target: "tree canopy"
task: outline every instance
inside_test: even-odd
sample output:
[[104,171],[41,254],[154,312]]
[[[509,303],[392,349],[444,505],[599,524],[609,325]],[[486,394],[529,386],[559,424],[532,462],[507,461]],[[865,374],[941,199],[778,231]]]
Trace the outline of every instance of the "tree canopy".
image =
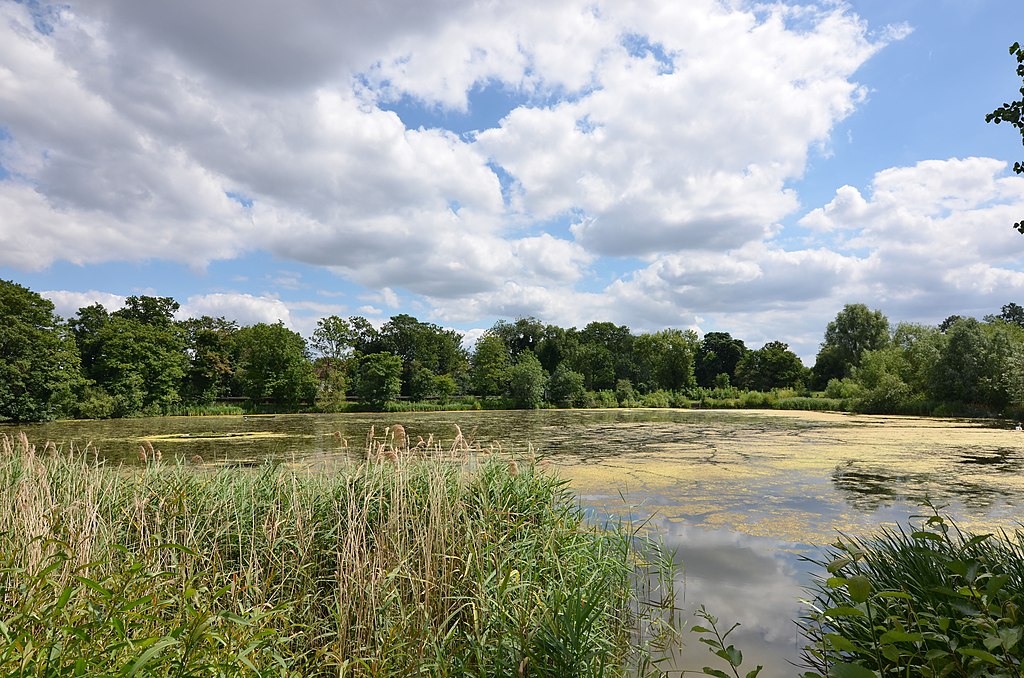
[[53,303],[38,294],[10,281],[0,280],[0,351],[0,417],[16,421],[44,420],[67,415],[74,399],[72,392],[81,380],[79,355],[73,341],[54,313]]

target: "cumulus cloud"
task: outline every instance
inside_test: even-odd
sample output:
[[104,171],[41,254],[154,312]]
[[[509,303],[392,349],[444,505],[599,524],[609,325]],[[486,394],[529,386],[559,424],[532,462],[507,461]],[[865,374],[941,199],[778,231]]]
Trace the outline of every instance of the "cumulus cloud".
[[291,311],[285,303],[277,298],[238,293],[213,293],[189,297],[179,310],[178,317],[185,318],[206,316],[221,317],[236,321],[242,325],[283,322],[288,327],[295,329]]
[[[799,221],[802,241],[780,239],[781,223],[800,212],[793,186],[836,126],[866,99],[855,73],[878,50],[907,33],[903,27],[871,31],[845,4],[761,5],[700,0],[684,3],[602,1],[461,3],[445,0],[377,6],[304,2],[287,8],[187,1],[169,9],[123,0],[96,0],[48,8],[32,3],[0,3],[0,266],[39,271],[60,262],[171,260],[197,267],[266,250],[288,267],[321,266],[372,290],[363,311],[375,315],[421,300],[433,320],[474,325],[482,318],[532,315],[567,326],[608,319],[646,330],[667,326],[730,329],[754,342],[788,336],[811,352],[824,323],[847,301],[878,302],[900,317],[997,308],[996,297],[1020,290],[1020,242],[1007,225],[1020,216],[1022,179],[1007,176],[1003,163],[987,158],[936,160],[880,171],[868,187],[846,186]],[[434,112],[473,109],[473,92],[480,87],[504,88],[517,104],[488,128],[461,135],[441,128],[411,127],[387,107],[396,102]],[[268,295],[214,294],[190,297],[186,311],[306,326],[335,306],[285,303]]]
[[119,310],[124,304],[126,297],[115,294],[93,290],[85,291],[49,290],[40,292],[40,295],[52,302],[56,313],[60,316],[67,319],[73,318],[79,309],[88,306],[98,303],[102,305],[109,311]]

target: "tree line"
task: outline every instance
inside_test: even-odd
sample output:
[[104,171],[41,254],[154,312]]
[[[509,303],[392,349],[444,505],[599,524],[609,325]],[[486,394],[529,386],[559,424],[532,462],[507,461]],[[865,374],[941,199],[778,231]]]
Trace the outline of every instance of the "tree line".
[[847,305],[828,326],[814,368],[806,368],[785,342],[773,341],[754,351],[726,332],[708,332],[701,338],[694,331],[674,329],[642,334],[609,322],[592,322],[581,329],[560,327],[529,318],[497,322],[467,351],[459,333],[400,313],[376,329],[365,317],[323,317],[308,340],[280,323],[244,325],[222,318],[174,319],[180,305],[170,297],[132,296],[113,312],[98,304],[83,307],[66,322],[55,314],[52,302],[16,283],[0,280],[0,419],[30,422],[61,417],[98,418],[169,414],[232,400],[281,408],[340,411],[356,406],[379,410],[398,400],[492,407],[687,406],[694,400],[709,402],[777,389],[830,399],[829,406],[885,412],[920,412],[943,405],[954,408],[967,404],[998,411],[1024,402],[1024,309],[1012,303],[983,321],[952,316],[937,328],[903,323],[891,328],[885,316],[860,304]]

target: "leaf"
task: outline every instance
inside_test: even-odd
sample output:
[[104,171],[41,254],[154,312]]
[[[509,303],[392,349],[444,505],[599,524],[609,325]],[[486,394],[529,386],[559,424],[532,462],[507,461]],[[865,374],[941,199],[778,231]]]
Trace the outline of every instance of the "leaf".
[[862,603],[867,601],[872,588],[871,584],[867,577],[862,575],[857,575],[848,579],[847,586],[851,599],[856,602]]
[[714,676],[717,678],[732,678],[723,671],[709,667],[703,667],[703,673],[709,675]]
[[986,594],[991,597],[1001,589],[1009,579],[1009,575],[1003,574],[995,575],[991,577],[986,585]]
[[833,633],[829,633],[824,636],[836,651],[841,652],[850,652],[863,653],[864,650],[845,637],[841,635]]
[[745,678],[757,678],[760,672],[763,668],[762,664],[757,666],[746,674]]
[[919,633],[909,633],[897,630],[891,630],[882,634],[878,640],[882,643],[913,642],[922,642],[924,639],[923,635]]
[[830,675],[836,678],[876,678],[876,674],[872,671],[860,665],[843,663],[835,665],[831,670]]
[[957,648],[956,652],[962,655],[981,659],[986,662],[995,665],[1000,665],[1000,660],[989,652],[974,648]]
[[827,564],[826,568],[829,573],[833,574],[838,571],[843,567],[854,562],[852,558],[846,557],[839,557]]
[[924,531],[916,531],[911,534],[912,538],[917,539],[936,541],[941,542],[943,541],[942,537],[932,532]]
[[873,596],[876,598],[886,598],[908,600],[913,600],[913,597],[909,593],[898,591],[880,591]]

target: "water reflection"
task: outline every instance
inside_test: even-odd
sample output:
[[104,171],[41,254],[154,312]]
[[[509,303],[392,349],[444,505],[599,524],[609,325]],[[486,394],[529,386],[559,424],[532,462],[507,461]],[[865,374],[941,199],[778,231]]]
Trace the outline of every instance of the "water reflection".
[[[675,548],[684,577],[677,585],[677,595],[690,614],[702,604],[719,618],[724,631],[736,621],[742,622],[729,638],[744,654],[743,674],[758,664],[764,665],[763,678],[781,678],[795,675],[794,663],[798,662],[801,641],[795,621],[800,614],[800,599],[810,580],[809,573],[799,556],[814,554],[814,547],[722,530],[709,530],[662,520],[660,527],[668,545]],[[684,649],[671,661],[674,669],[699,671],[704,666],[725,668],[693,634],[688,633]]]

